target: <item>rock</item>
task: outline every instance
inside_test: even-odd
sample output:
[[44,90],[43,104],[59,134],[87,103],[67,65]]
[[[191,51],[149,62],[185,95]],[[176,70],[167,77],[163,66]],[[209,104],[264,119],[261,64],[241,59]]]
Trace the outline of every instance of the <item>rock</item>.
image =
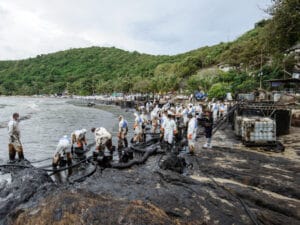
[[165,159],[160,162],[160,168],[164,170],[169,170],[174,171],[178,173],[183,173],[184,169],[186,168],[187,164],[184,158],[179,156],[175,154],[169,154]]
[[44,171],[36,169],[32,167],[33,168],[17,168],[11,169],[12,182],[4,187],[1,191],[0,210],[0,224],[5,224],[9,222],[10,218],[19,213],[21,205],[31,204],[33,201],[33,199],[39,199],[50,187],[54,185],[50,177]]

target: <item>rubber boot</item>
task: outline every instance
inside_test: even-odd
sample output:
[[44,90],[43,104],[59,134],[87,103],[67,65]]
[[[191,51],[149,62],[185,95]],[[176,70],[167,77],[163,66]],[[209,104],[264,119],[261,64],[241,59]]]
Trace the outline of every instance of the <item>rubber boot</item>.
[[189,148],[189,153],[190,155],[194,155],[194,148],[195,147],[191,146]]
[[99,154],[99,152],[97,151],[93,151],[93,160],[96,161]]
[[211,148],[211,138],[207,138],[207,148]]
[[72,158],[71,153],[67,153],[67,164],[68,166],[72,165]]
[[118,151],[122,150],[123,148],[123,143],[122,139],[119,139],[118,142]]
[[58,154],[57,154],[53,157],[52,162],[52,167],[55,168],[58,166],[59,162],[59,158],[60,158]]
[[119,150],[118,148],[118,154],[119,162],[123,161],[122,160],[122,150],[121,149]]
[[20,160],[24,160],[24,156],[23,151],[19,151],[18,154],[19,161]]
[[128,141],[126,137],[124,139],[124,144],[127,149],[128,146]]
[[167,151],[170,152],[172,151],[172,144],[167,143]]
[[72,159],[67,159],[67,165],[70,166],[72,165]]
[[9,149],[9,158],[10,162],[13,162],[15,159],[16,151],[15,151],[13,146],[10,144],[8,145]]
[[115,150],[115,146],[112,146],[110,150],[109,148],[109,151],[111,155],[112,157]]
[[16,153],[14,152],[9,152],[9,158],[10,162],[14,162],[15,161],[15,157]]
[[164,135],[162,132],[160,135],[160,141],[162,144]]

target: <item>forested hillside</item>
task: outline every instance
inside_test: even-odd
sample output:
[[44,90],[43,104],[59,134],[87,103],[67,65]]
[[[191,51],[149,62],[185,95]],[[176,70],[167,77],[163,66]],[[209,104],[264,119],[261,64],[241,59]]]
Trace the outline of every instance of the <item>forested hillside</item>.
[[[275,0],[270,8],[266,10],[270,15],[270,19],[258,22],[252,29],[233,42],[223,43],[213,46],[200,48],[186,53],[173,56],[157,56],[126,51],[115,48],[90,47],[90,48],[73,49],[45,55],[40,55],[35,58],[13,61],[0,61],[0,94],[8,95],[33,94],[47,94],[60,93],[66,90],[71,94],[78,94],[87,95],[97,93],[126,92],[164,92],[180,90],[190,92],[201,88],[212,96],[222,95],[219,90],[226,91],[246,91],[257,87],[260,79],[258,75],[262,72],[264,80],[282,76],[282,68],[290,69],[294,63],[294,57],[288,58],[284,56],[286,50],[300,41],[300,0]],[[228,72],[224,72],[217,69],[221,65],[227,65],[232,69]]]

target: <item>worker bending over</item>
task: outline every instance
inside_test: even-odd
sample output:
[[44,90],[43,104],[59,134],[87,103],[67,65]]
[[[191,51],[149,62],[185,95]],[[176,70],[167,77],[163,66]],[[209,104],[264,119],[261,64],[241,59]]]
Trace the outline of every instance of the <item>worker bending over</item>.
[[78,154],[83,154],[85,150],[86,152],[86,147],[87,143],[85,135],[86,135],[86,129],[83,129],[79,130],[75,130],[71,135],[72,145],[71,149],[73,154],[73,151]]
[[105,147],[112,153],[112,135],[103,127],[99,127],[101,128],[93,128],[92,127],[91,132],[95,134],[96,150],[97,152],[98,150],[99,155],[104,155]]
[[53,160],[52,164],[54,168],[55,167],[61,162],[62,159],[66,154],[68,166],[72,164],[72,158],[70,142],[66,135],[59,140],[53,159]]

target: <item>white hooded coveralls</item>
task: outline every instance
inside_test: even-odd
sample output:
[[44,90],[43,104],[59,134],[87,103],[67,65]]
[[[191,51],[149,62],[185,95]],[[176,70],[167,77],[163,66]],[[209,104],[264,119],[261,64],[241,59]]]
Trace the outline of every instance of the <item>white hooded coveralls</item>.
[[19,149],[21,146],[22,148],[22,145],[20,141],[20,135],[19,122],[13,119],[11,119],[8,124],[8,130],[9,140],[9,144],[15,145],[13,146],[17,149]]
[[68,136],[65,136],[59,140],[55,153],[55,155],[60,154],[60,155],[66,153],[70,153],[71,151],[70,146],[70,142],[68,138],[66,137]]
[[188,128],[187,133],[188,142],[189,146],[193,146],[194,148],[196,138],[197,126],[197,121],[195,117],[193,117],[189,120],[188,124]]
[[169,118],[166,118],[164,121],[162,127],[163,125],[164,133],[164,141],[168,142],[169,144],[173,144],[174,132],[178,131],[177,130],[176,124],[174,120]]
[[141,117],[136,113],[134,113],[135,117],[134,129],[134,133],[137,135],[141,134],[142,132],[142,125],[143,121]]
[[96,146],[105,145],[108,140],[112,138],[112,135],[103,127],[99,127],[101,128],[96,128],[95,133],[95,138]]

